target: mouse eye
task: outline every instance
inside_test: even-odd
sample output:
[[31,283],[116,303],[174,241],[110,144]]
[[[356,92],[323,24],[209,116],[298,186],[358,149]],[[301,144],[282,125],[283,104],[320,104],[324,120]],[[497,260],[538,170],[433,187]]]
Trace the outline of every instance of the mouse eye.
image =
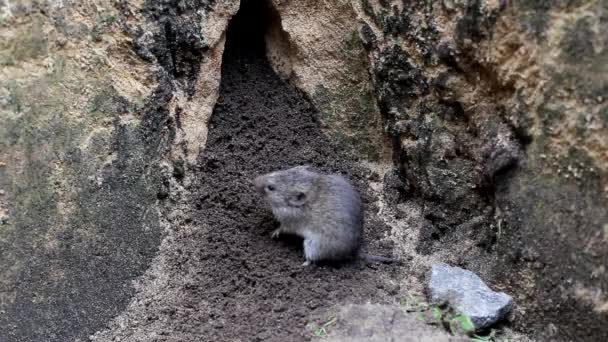
[[306,204],[307,200],[306,198],[306,194],[302,192],[298,192],[300,193],[293,194],[288,200],[289,205],[295,207],[300,207]]
[[272,185],[267,185],[266,188],[268,191],[274,191],[275,189],[276,188]]

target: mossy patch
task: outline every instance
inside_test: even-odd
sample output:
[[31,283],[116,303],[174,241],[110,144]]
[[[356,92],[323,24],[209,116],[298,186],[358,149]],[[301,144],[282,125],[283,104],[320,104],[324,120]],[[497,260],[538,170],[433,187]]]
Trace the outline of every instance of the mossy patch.
[[[541,335],[547,322],[552,322],[559,331],[556,336],[566,339],[603,340],[608,336],[605,319],[596,314],[588,304],[578,300],[569,295],[573,285],[569,284],[562,289],[554,290],[554,284],[563,283],[564,279],[575,279],[580,286],[608,290],[607,279],[593,279],[589,277],[600,260],[606,260],[606,242],[600,240],[602,226],[608,219],[605,197],[602,193],[601,176],[595,169],[592,159],[580,148],[572,148],[566,156],[556,157],[549,148],[532,144],[528,156],[545,156],[529,158],[524,168],[518,170],[504,190],[498,193],[498,202],[506,219],[503,226],[502,243],[498,245],[498,253],[501,257],[500,267],[514,274],[532,274],[533,280],[515,276],[510,279],[507,290],[513,293],[526,293],[531,299],[517,303],[526,313],[525,321],[517,312],[513,320],[518,328]],[[589,328],[582,331],[577,328],[583,322]],[[553,302],[552,306],[545,306],[546,302]],[[526,322],[525,326],[518,322]]]
[[608,105],[607,105],[600,109],[600,118],[604,121],[605,125],[607,125],[608,127]]
[[522,22],[526,31],[533,33],[538,39],[543,39],[545,35],[545,32],[549,18],[551,9],[559,9],[568,6],[578,6],[595,0],[517,0],[512,3],[520,9],[521,17]]
[[358,31],[354,30],[346,35],[341,43],[340,49],[345,60],[345,65],[348,69],[341,73],[339,86],[332,89],[320,84],[316,88],[312,96],[313,101],[320,112],[321,120],[325,127],[329,129],[334,139],[343,142],[347,146],[351,146],[369,159],[376,160],[381,156],[382,142],[381,119],[378,114],[378,110],[375,106],[375,100],[369,79],[366,79],[368,65],[367,58],[363,45],[359,37]]
[[93,41],[101,41],[103,34],[104,34],[110,31],[112,25],[116,22],[118,18],[113,11],[109,11],[104,8],[97,13],[93,27],[90,34]]
[[594,35],[591,26],[591,18],[585,17],[577,19],[572,27],[567,28],[567,32],[562,38],[560,45],[563,57],[570,63],[586,63],[590,57],[592,57],[594,53],[593,39]]
[[566,118],[565,112],[566,108],[555,109],[544,107],[539,110],[542,124],[542,128],[545,135],[550,135],[554,126],[562,122]]
[[320,84],[313,95],[313,100],[320,112],[321,121],[331,132],[332,138],[343,143],[347,146],[351,146],[367,158],[371,160],[376,160],[380,157],[380,153],[378,143],[378,118],[373,115],[376,111],[373,105],[374,97],[370,90],[361,89],[359,93],[354,94],[348,90],[332,92]]
[[30,22],[21,30],[19,35],[8,39],[0,39],[0,66],[5,65],[13,65],[20,62],[42,57],[48,54],[48,41],[46,33],[44,31],[44,21],[38,16],[33,16]]
[[[0,81],[0,156],[6,165],[0,168],[0,183],[8,203],[8,224],[0,225],[0,305],[0,327],[0,340],[36,341],[53,336],[62,340],[76,340],[86,338],[122,309],[133,292],[129,282],[146,269],[160,242],[160,219],[156,209],[158,188],[164,180],[157,162],[171,143],[175,132],[168,125],[167,105],[172,91],[172,83],[165,82],[146,98],[132,101],[119,93],[113,83],[112,72],[102,58],[105,52],[90,48],[86,40],[72,51],[69,44],[55,51],[49,41],[55,32],[71,38],[90,39],[88,27],[93,27],[93,35],[114,34],[116,1],[98,1],[78,8],[79,21],[67,18],[70,9],[53,12],[51,8],[38,8],[18,17],[15,29],[21,36],[0,41],[0,67],[5,67],[5,76]],[[13,29],[2,26],[3,33]],[[45,34],[49,27],[54,27],[49,35]]]

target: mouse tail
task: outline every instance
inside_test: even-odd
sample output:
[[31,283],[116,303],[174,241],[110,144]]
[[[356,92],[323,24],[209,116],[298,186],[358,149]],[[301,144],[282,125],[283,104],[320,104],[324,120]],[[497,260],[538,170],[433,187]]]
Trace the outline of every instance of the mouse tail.
[[360,258],[368,262],[376,262],[390,264],[399,264],[399,265],[403,264],[403,261],[399,259],[381,256],[365,254],[360,254]]

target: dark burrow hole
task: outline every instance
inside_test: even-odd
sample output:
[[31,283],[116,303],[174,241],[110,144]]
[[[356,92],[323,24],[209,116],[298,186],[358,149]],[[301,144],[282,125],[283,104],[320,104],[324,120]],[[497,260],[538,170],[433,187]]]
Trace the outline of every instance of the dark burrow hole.
[[264,58],[265,54],[265,35],[270,25],[278,19],[278,15],[265,0],[242,0],[239,11],[231,21],[229,26],[224,57],[224,64],[227,58],[234,57],[240,58],[244,57],[257,58]]
[[[327,137],[321,130],[316,110],[299,90],[279,78],[274,72],[265,57],[264,34],[270,24],[279,20],[265,2],[248,0],[241,3],[241,8],[229,24],[223,62],[219,99],[212,115],[206,148],[199,157],[197,179],[193,187],[193,218],[200,228],[192,237],[200,242],[195,261],[197,291],[188,291],[189,301],[214,301],[207,309],[209,317],[224,321],[223,328],[207,330],[201,338],[208,340],[231,340],[247,336],[247,340],[286,341],[308,340],[305,328],[311,317],[340,302],[384,302],[390,300],[384,280],[397,274],[397,268],[379,264],[371,268],[359,262],[302,269],[301,241],[297,238],[271,239],[270,234],[277,224],[253,187],[252,180],[256,175],[301,164],[311,164],[322,171],[341,173],[350,178],[361,192],[369,213],[375,211],[370,207],[372,198],[364,186],[369,173],[356,165],[356,157],[345,152],[344,148]],[[392,245],[378,242],[389,228],[370,214],[366,236],[367,248],[377,254],[391,254]],[[214,293],[228,293],[228,296],[215,296]]]

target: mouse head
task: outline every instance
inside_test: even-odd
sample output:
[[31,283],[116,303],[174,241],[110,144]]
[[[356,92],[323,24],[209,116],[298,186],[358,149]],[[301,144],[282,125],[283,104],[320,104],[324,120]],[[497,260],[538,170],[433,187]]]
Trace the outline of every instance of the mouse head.
[[299,166],[292,168],[273,172],[257,177],[254,181],[256,189],[266,200],[270,205],[275,215],[279,220],[291,218],[295,218],[303,213],[306,206],[313,198],[315,183],[319,176],[319,174],[315,172],[308,166]]

